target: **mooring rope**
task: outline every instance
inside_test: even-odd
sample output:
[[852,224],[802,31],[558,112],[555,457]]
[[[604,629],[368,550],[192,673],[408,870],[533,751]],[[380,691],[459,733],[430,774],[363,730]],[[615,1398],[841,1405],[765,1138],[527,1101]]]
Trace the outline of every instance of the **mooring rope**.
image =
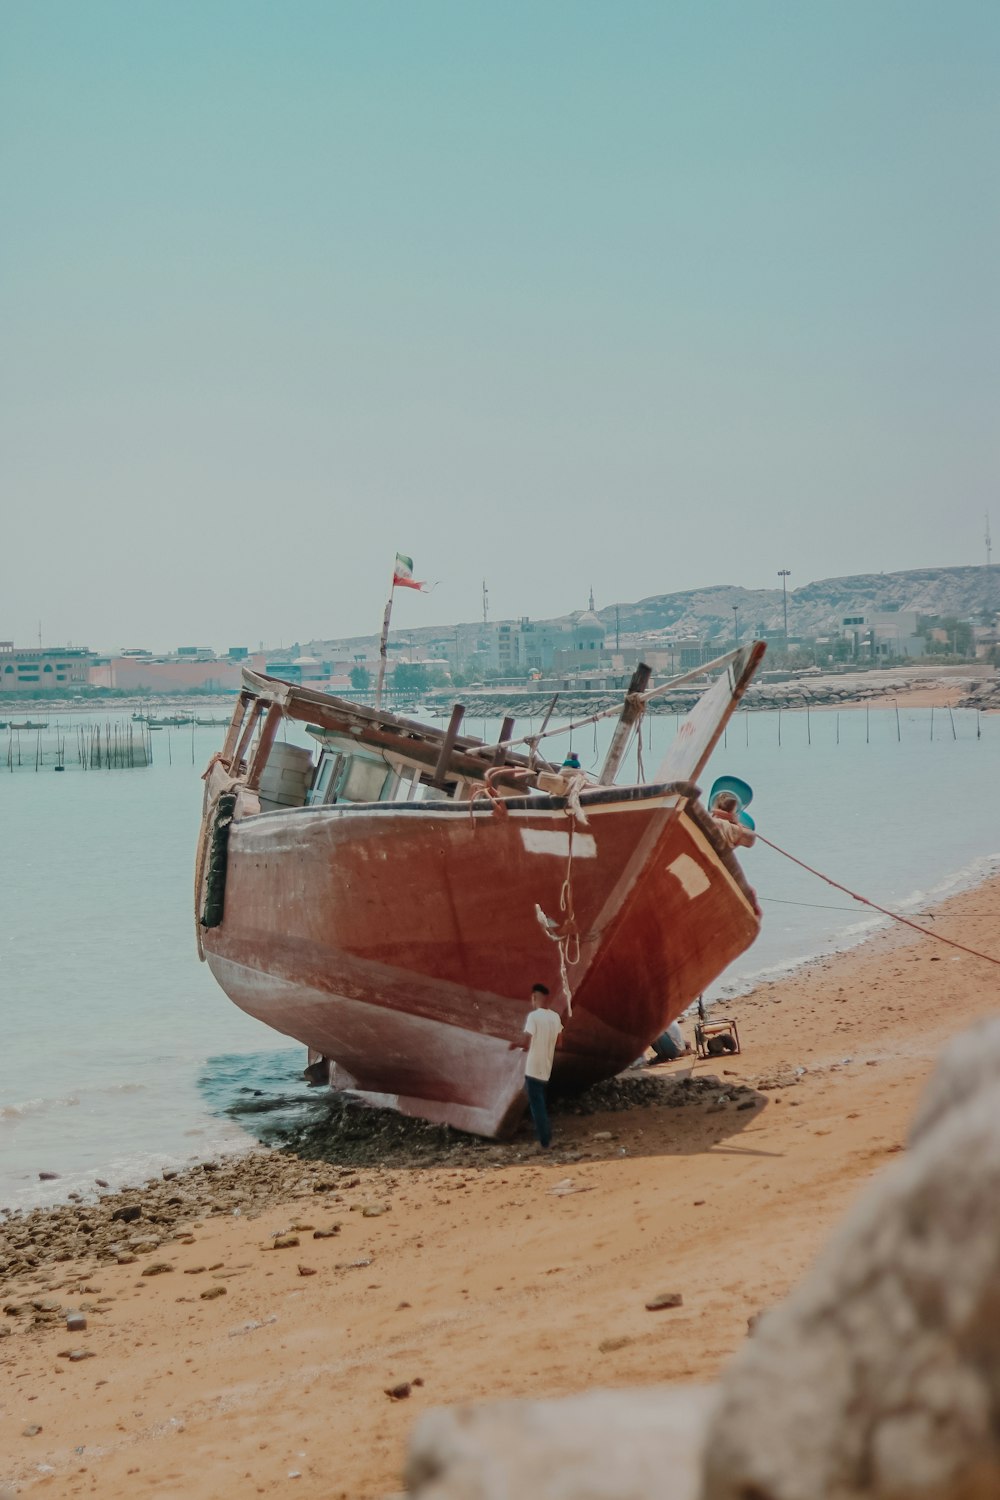
[[796,857],[764,836],[758,831],[755,838],[803,869],[845,894],[855,901],[871,908],[891,919],[939,942],[996,965],[1000,967],[1000,958],[980,951],[946,937],[878,904],[834,880]]

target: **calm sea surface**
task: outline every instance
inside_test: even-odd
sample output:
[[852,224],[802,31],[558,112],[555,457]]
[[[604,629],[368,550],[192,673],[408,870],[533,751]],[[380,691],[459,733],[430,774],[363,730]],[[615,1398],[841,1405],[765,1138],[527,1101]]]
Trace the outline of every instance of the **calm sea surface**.
[[[298,1077],[305,1053],[244,1015],[226,999],[196,956],[192,893],[194,847],[200,818],[201,771],[224,731],[214,728],[178,729],[152,735],[154,762],[148,769],[83,771],[74,761],[77,721],[67,719],[67,772],[52,772],[53,732],[40,739],[48,753],[36,773],[37,736],[21,734],[21,766],[8,771],[6,733],[0,734],[0,1022],[0,1207],[51,1202],[102,1177],[115,1185],[137,1181],[162,1167],[272,1139],[319,1102]],[[960,711],[931,710],[887,711],[781,713],[742,713],[718,749],[701,785],[726,772],[742,776],[756,788],[752,809],[761,833],[842,883],[890,908],[909,912],[1000,867],[1000,842],[995,815],[1000,720]],[[715,986],[715,996],[736,994],[755,978],[858,940],[874,926],[863,909],[760,844],[742,860],[765,910],[765,929],[757,945]],[[676,729],[671,716],[646,720],[642,753],[649,780]],[[606,723],[573,734],[584,767],[597,768],[612,730]],[[474,721],[467,732],[495,736],[500,723]],[[559,739],[550,758],[560,759],[569,739]],[[54,1182],[39,1182],[42,1170],[60,1174]],[[622,779],[635,779],[635,758]]]

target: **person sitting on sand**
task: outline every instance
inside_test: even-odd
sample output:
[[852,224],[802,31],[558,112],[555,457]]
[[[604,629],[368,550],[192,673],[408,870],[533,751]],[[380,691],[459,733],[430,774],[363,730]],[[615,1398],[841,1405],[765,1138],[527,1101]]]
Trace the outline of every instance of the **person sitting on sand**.
[[[646,1055],[650,1064],[672,1061],[682,1056],[690,1055],[693,1049],[684,1038],[677,1021],[673,1021],[664,1032],[653,1041]],[[653,1055],[649,1056],[650,1051]]]

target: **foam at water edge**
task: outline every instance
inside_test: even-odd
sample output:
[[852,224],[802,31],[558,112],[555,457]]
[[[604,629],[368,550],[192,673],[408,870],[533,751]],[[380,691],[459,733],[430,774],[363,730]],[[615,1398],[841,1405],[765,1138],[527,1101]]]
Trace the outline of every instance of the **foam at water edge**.
[[[893,925],[891,918],[874,914],[846,927],[831,940],[799,957],[765,967],[713,987],[707,1002],[710,1005],[738,998],[752,992],[757,986],[790,976],[821,960],[856,948],[880,931]],[[927,890],[914,892],[897,904],[897,910],[902,914],[914,914],[974,888],[1000,871],[1000,853],[979,857],[966,866],[948,875]]]

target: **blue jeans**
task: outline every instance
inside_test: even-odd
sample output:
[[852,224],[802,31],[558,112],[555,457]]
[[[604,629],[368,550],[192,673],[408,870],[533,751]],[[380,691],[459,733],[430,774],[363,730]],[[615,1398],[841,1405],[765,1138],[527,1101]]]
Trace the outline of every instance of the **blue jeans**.
[[547,1082],[526,1076],[525,1085],[530,1112],[539,1144],[544,1150],[549,1147],[551,1140],[551,1128],[547,1108]]

